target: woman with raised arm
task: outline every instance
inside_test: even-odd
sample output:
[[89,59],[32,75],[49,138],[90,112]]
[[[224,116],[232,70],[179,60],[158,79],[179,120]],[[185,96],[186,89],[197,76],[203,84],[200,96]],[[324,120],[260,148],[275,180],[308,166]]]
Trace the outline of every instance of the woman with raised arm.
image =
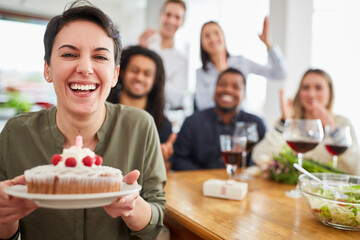
[[263,31],[261,35],[259,35],[260,40],[266,45],[268,53],[268,63],[264,65],[259,64],[241,55],[236,56],[230,55],[226,47],[225,38],[224,34],[219,24],[213,21],[206,22],[202,27],[200,41],[200,49],[202,63],[202,67],[196,70],[196,82],[195,101],[197,110],[201,110],[215,106],[213,95],[215,91],[216,81],[219,73],[230,67],[241,71],[246,76],[251,73],[261,75],[267,78],[280,80],[286,78],[286,72],[284,60],[279,47],[272,45],[269,38],[268,27],[268,19],[265,18],[263,26]]
[[[320,69],[310,69],[305,72],[303,76],[296,94],[294,100],[284,99],[283,90],[280,91],[280,95],[282,115],[280,119],[276,121],[275,126],[266,133],[265,138],[254,147],[253,152],[253,158],[257,165],[262,166],[267,165],[272,158],[273,154],[277,154],[286,143],[283,138],[282,134],[285,121],[290,118],[303,119],[320,119],[324,128],[327,126],[337,127],[335,126],[349,126],[352,140],[351,146],[341,155],[338,166],[343,171],[354,174],[360,174],[359,151],[357,138],[353,127],[349,120],[343,116],[334,114],[332,110],[334,99],[334,92],[332,80],[329,74]],[[328,163],[332,162],[332,155],[326,149],[324,140],[314,149],[304,154],[304,158],[310,158],[319,162]]]

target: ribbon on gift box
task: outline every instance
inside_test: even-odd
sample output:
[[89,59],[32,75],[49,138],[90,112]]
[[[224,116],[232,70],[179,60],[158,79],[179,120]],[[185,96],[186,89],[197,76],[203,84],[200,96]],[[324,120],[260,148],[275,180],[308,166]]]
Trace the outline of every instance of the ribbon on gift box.
[[239,200],[243,199],[246,195],[247,194],[248,184],[245,182],[239,182],[232,180],[227,180],[211,179],[207,179],[203,184],[203,192],[205,196],[209,196],[214,197],[230,199]]
[[228,180],[224,182],[221,186],[221,194],[223,195],[227,195],[227,187],[229,186],[233,186],[236,182],[233,180]]

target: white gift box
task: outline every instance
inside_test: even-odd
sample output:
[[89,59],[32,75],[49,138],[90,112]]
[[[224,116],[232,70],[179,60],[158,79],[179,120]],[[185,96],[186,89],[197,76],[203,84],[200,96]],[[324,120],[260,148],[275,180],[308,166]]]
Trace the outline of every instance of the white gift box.
[[209,179],[203,183],[203,195],[208,196],[222,198],[237,200],[241,200],[246,196],[248,189],[248,184],[245,182],[239,182],[232,180],[227,180]]

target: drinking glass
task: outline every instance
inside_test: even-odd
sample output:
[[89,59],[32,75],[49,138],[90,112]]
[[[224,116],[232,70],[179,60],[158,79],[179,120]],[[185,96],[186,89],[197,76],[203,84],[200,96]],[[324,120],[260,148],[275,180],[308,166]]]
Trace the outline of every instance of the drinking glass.
[[246,140],[245,138],[233,137],[235,136],[227,135],[220,135],[220,142],[221,152],[222,158],[226,167],[227,172],[229,176],[229,179],[233,179],[238,166],[240,164],[242,152],[245,150]]
[[245,151],[242,152],[241,173],[235,176],[238,179],[243,181],[252,179],[252,176],[246,172],[246,157],[247,155],[252,149],[258,141],[259,137],[258,138],[257,125],[255,122],[238,122],[237,121],[236,126],[234,133],[234,137],[242,138],[246,138],[246,142]]
[[325,128],[325,136],[324,143],[325,141],[325,146],[328,151],[333,157],[333,167],[337,169],[338,157],[338,156],[344,153],[351,145],[352,144],[352,140],[350,132],[350,127],[348,126],[336,127],[332,127],[328,125]]
[[166,104],[165,109],[165,114],[169,121],[171,122],[172,126],[172,130],[174,133],[178,133],[180,130],[183,123],[185,117],[184,112],[184,110],[180,108],[178,109],[171,109],[169,104]]
[[[297,153],[298,159],[298,164],[302,167],[303,154],[315,148],[322,140],[324,136],[323,128],[320,119],[287,119],[284,125],[283,134],[283,138],[292,149]],[[299,189],[299,185],[295,188],[297,189],[286,192],[286,195],[293,198],[297,198],[301,197],[301,193]]]

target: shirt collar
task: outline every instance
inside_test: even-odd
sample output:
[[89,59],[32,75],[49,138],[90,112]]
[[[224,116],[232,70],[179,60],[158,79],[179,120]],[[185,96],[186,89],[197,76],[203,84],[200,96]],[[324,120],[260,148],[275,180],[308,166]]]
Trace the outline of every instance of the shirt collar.
[[106,101],[105,104],[106,110],[106,114],[105,119],[102,126],[101,127],[98,131],[97,134],[99,141],[95,149],[95,152],[99,152],[99,156],[100,155],[102,154],[102,152],[100,153],[101,149],[106,149],[104,145],[106,136],[109,132],[109,130],[111,126],[114,113],[115,112],[110,109],[113,108],[113,104],[110,103]]
[[[105,141],[104,140],[109,129],[111,125],[111,119],[113,119],[113,111],[111,111],[112,105],[111,103],[105,102],[106,110],[106,115],[104,123],[98,131],[97,134],[99,141],[95,149],[96,154],[100,149],[105,149],[103,145]],[[63,146],[65,139],[64,137],[58,128],[58,127],[56,123],[56,115],[57,109],[58,108],[54,107],[49,110],[49,116],[50,130],[52,135],[55,140],[57,149],[63,149]]]
[[[235,124],[235,122],[240,121],[241,116],[243,111],[241,110],[242,109],[238,110],[238,112],[231,121],[228,125]],[[213,110],[214,114],[215,112],[217,122],[222,124],[225,125],[226,125],[222,120],[222,119],[216,112],[214,107]]]

